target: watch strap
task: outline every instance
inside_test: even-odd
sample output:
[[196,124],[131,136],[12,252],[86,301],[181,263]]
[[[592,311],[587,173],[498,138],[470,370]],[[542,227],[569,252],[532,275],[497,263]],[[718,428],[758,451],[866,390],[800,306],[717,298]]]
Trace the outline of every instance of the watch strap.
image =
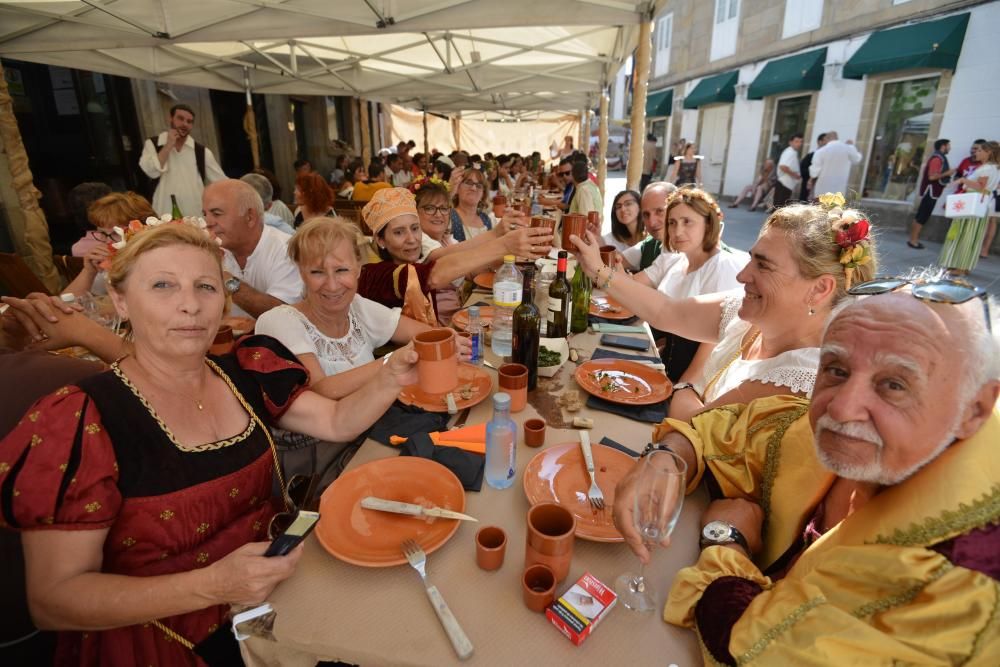
[[641,453],[640,452],[639,458],[643,458],[645,457],[654,451],[663,451],[674,452],[674,450],[667,445],[663,443],[647,443],[647,444]]
[[736,527],[731,524],[727,523],[730,530],[729,539],[718,541],[707,538],[702,534],[699,545],[703,548],[710,546],[719,546],[731,543],[735,543],[744,549],[747,554],[752,554],[748,542],[746,538]]

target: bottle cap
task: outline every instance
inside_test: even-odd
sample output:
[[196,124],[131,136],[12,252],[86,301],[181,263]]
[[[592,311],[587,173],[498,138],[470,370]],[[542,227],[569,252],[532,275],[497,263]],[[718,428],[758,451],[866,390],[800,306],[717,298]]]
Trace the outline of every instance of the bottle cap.
[[60,299],[64,302],[69,303],[76,301],[76,297],[74,293],[68,292],[60,295]]
[[558,253],[557,258],[560,259],[566,259],[568,256],[568,252],[564,250],[559,250]]
[[478,318],[480,314],[478,306],[470,306],[468,309],[468,313],[470,320],[474,318]]
[[493,399],[494,409],[510,409],[511,399],[510,395],[504,392],[499,392],[493,395]]
[[504,256],[504,262],[507,263],[514,263],[516,259],[514,255],[509,254]]

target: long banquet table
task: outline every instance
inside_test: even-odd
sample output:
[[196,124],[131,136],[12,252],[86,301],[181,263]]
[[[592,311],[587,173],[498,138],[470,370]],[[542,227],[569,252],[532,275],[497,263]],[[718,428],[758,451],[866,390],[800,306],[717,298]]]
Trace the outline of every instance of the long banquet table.
[[[659,611],[642,615],[617,604],[581,646],[574,646],[543,615],[529,611],[522,602],[521,585],[526,534],[525,515],[530,506],[522,487],[523,469],[540,450],[523,445],[522,422],[540,414],[548,421],[545,446],[578,441],[578,431],[570,426],[572,417],[554,402],[563,391],[578,389],[572,375],[578,364],[567,361],[554,378],[540,379],[539,388],[530,394],[528,408],[512,416],[518,426],[517,477],[513,486],[501,491],[484,484],[481,492],[467,492],[466,512],[480,519],[479,523],[463,522],[449,541],[427,558],[429,583],[436,584],[476,649],[470,665],[515,665],[530,660],[553,665],[693,665],[701,663],[695,633],[666,624]],[[295,574],[277,587],[268,600],[276,611],[273,641],[256,636],[243,643],[246,664],[291,667],[314,664],[319,660],[335,660],[362,665],[452,665],[459,662],[423,591],[418,575],[407,564],[389,568],[368,568],[344,563],[326,552],[313,536],[309,538]],[[656,549],[646,575],[662,603],[675,572],[697,560],[698,521],[708,499],[701,490],[688,497],[669,549]],[[569,577],[556,589],[559,594],[587,571],[611,587],[621,573],[635,570],[638,562],[624,543],[598,543],[577,538]],[[577,415],[594,419],[593,443],[606,436],[639,452],[649,439],[652,425],[584,407]],[[483,525],[500,525],[509,535],[503,568],[493,572],[480,571],[475,562],[474,534]],[[368,439],[348,466],[348,471],[373,460],[398,455],[394,449]],[[600,337],[590,331],[570,337],[570,343],[588,359]],[[472,409],[468,424],[488,421],[493,413],[489,398]]]

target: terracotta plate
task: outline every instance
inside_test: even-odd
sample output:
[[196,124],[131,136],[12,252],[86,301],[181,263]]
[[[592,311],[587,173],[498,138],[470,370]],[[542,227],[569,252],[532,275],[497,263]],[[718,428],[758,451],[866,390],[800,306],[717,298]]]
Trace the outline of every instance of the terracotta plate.
[[249,333],[253,333],[255,329],[255,319],[250,317],[243,317],[232,316],[223,318],[222,324],[229,325],[233,330],[234,337],[238,337]]
[[615,403],[630,405],[646,405],[660,402],[668,398],[671,392],[671,386],[662,372],[632,361],[612,359],[589,360],[579,366],[575,373],[575,378],[580,387],[590,394]]
[[618,301],[609,296],[592,297],[589,312],[590,314],[611,320],[623,320],[628,319],[634,316],[632,312],[623,307]]
[[[461,331],[466,331],[469,324],[469,318],[468,307],[456,312],[453,316],[452,323],[455,328]],[[494,312],[493,306],[479,306],[480,321],[484,328],[488,328],[491,325]]]
[[407,563],[399,546],[405,539],[414,539],[428,553],[435,551],[455,533],[460,522],[452,519],[414,517],[361,508],[360,501],[367,495],[429,507],[434,506],[461,512],[465,509],[465,495],[460,481],[450,470],[433,461],[416,457],[394,457],[369,462],[341,475],[323,493],[320,503],[321,518],[315,532],[320,544],[332,555],[345,562],[367,567],[387,567]]
[[576,536],[584,539],[601,542],[620,542],[625,541],[614,526],[611,509],[613,504],[616,485],[635,464],[635,460],[622,452],[596,443],[592,445],[596,480],[605,497],[605,508],[602,512],[592,507],[587,496],[590,483],[579,444],[571,442],[548,447],[533,458],[527,465],[523,478],[523,484],[527,500],[533,504],[545,501],[555,501],[569,509],[576,516],[577,524]]
[[495,274],[492,272],[484,272],[475,276],[473,280],[476,286],[484,289],[491,290],[493,287]]
[[[490,374],[485,369],[463,362],[458,365],[459,386],[453,393],[458,409],[473,406],[481,402],[491,394],[493,383]],[[401,390],[398,400],[408,405],[414,405],[430,412],[447,412],[446,394],[425,392],[416,385],[409,385]],[[472,391],[471,397],[466,398],[462,397],[459,390],[467,385]]]

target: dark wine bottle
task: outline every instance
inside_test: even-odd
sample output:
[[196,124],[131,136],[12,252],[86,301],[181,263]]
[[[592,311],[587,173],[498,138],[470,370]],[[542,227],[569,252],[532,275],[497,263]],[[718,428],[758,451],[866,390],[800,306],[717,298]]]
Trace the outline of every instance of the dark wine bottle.
[[587,331],[589,310],[592,291],[592,284],[590,278],[584,273],[582,265],[578,263],[571,283],[572,291],[572,301],[571,332],[580,333]]
[[547,338],[565,338],[568,334],[572,301],[572,293],[570,285],[566,277],[568,255],[566,251],[559,251],[557,263],[557,274],[549,288],[547,323]]
[[541,319],[540,312],[533,300],[533,267],[524,268],[523,293],[521,304],[513,311],[513,346],[512,357],[514,362],[525,365],[528,370],[528,391],[534,390],[537,385],[538,371],[538,355]]

